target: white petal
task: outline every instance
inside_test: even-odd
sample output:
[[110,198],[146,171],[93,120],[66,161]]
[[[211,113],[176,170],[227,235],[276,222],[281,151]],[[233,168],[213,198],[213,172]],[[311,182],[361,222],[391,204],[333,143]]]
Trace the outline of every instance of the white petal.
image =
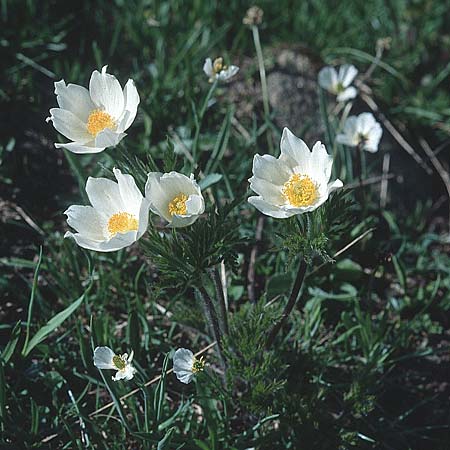
[[48,120],[51,120],[56,130],[67,138],[80,144],[84,144],[92,140],[92,136],[88,132],[85,124],[76,116],[72,112],[58,108],[53,108],[49,111],[51,115]]
[[173,359],[173,369],[176,374],[179,370],[191,371],[192,373],[192,369],[194,361],[194,355],[192,351],[188,349],[182,348],[178,348],[174,354]]
[[340,179],[336,179],[334,182],[330,182],[327,187],[328,193],[328,194],[338,189],[343,187],[343,183]]
[[188,371],[180,370],[181,371],[175,372],[177,379],[181,382],[185,384],[189,384],[194,376],[194,374],[193,373]]
[[76,142],[64,143],[56,143],[54,144],[56,148],[64,148],[76,154],[81,154],[98,153],[103,151],[106,147],[95,147],[94,140],[83,145]]
[[261,196],[266,201],[272,204],[276,205],[280,205],[285,203],[285,199],[283,195],[281,190],[281,186],[274,185],[268,181],[255,176],[249,179],[250,184],[250,188],[257,194]]
[[354,140],[355,135],[351,134],[349,134],[341,133],[336,136],[336,140],[338,143],[352,147],[356,146],[355,139]]
[[255,177],[266,180],[272,184],[282,186],[287,180],[288,182],[291,172],[285,163],[274,157],[270,155],[263,155],[255,154],[253,161],[253,167],[252,171]]
[[145,188],[145,196],[150,203],[150,207],[151,211],[170,222],[171,218],[170,214],[168,212],[167,207],[168,203],[173,197],[168,197],[166,192],[163,191],[161,187],[160,180],[162,176],[162,173],[156,172],[150,172],[148,176]]
[[205,205],[204,200],[202,195],[191,194],[186,202],[187,215],[199,215],[203,213],[205,208]]
[[126,135],[126,133],[119,133],[107,128],[98,133],[95,138],[95,147],[113,147],[117,145]]
[[321,69],[318,75],[318,81],[320,86],[324,89],[330,92],[335,93],[337,86],[338,80],[337,71],[332,67],[328,66]]
[[292,169],[296,168],[298,173],[308,173],[310,168],[310,163],[311,153],[308,147],[304,142],[304,141],[294,135],[288,128],[284,128],[280,144],[281,152],[280,160],[286,163]]
[[57,96],[57,101],[60,108],[71,112],[84,123],[86,123],[90,114],[96,107],[90,98],[89,91],[84,87],[74,84],[68,84],[67,87],[63,79],[60,81],[54,83],[55,89],[55,93]]
[[379,142],[380,142],[382,135],[383,132],[381,127],[379,123],[375,123],[369,133],[367,141],[366,141],[364,146],[364,150],[374,153],[374,152],[378,151]]
[[332,166],[333,162],[333,157],[327,153],[325,146],[319,141],[315,143],[312,149],[310,164],[310,170],[309,175],[317,181],[321,182],[324,177],[327,183],[331,175]]
[[129,381],[130,380],[134,377],[136,370],[132,365],[128,364],[127,364],[125,368],[122,370],[117,371],[116,376],[112,377],[113,381],[118,381],[122,379]]
[[114,237],[109,240],[102,241],[94,240],[87,238],[77,233],[66,232],[65,238],[69,237],[73,238],[78,245],[83,248],[90,250],[101,252],[111,252],[116,251],[129,246],[133,244],[137,239],[137,235],[136,231],[131,231],[127,233],[117,233]]
[[204,73],[210,78],[214,76],[213,67],[212,61],[211,58],[206,58],[203,68]]
[[95,178],[89,177],[86,184],[86,192],[91,203],[95,209],[109,217],[113,214],[126,211],[126,206],[123,204],[119,189],[118,183],[105,178]]
[[355,66],[346,64],[347,65],[342,65],[339,69],[338,78],[338,82],[342,83],[343,87],[347,88],[353,81],[356,76],[358,73],[358,71]]
[[124,95],[121,87],[116,77],[110,74],[106,73],[106,66],[104,66],[101,73],[95,70],[92,74],[89,85],[89,89],[90,95],[97,107],[102,108],[116,120],[117,120],[122,116],[124,109]]
[[94,351],[94,357],[93,355],[94,364],[97,368],[102,369],[114,369],[116,368],[113,362],[113,358],[115,354],[110,348],[106,346],[96,347]]
[[369,133],[373,126],[377,123],[372,113],[361,113],[357,118],[357,131],[360,133],[365,135]]
[[277,218],[287,218],[296,214],[289,211],[284,210],[279,207],[272,205],[264,200],[261,196],[253,196],[248,198],[248,202],[251,204],[261,212],[266,215]]
[[171,218],[170,222],[167,227],[174,228],[180,228],[189,226],[193,224],[199,217],[199,215],[192,215],[186,216],[178,215],[174,214]]
[[123,203],[126,207],[126,211],[138,217],[140,210],[143,197],[134,179],[131,175],[127,174],[123,174],[119,169],[114,168],[113,172],[118,182],[118,186],[120,195]]
[[141,204],[140,210],[139,213],[137,239],[140,239],[147,230],[148,226],[149,216],[150,206],[150,202],[148,199],[144,198]]
[[352,99],[356,97],[358,92],[356,88],[354,87],[348,87],[342,92],[337,95],[337,101],[340,102],[344,102],[348,100]]
[[220,73],[218,75],[218,79],[224,81],[228,80],[234,76],[235,75],[236,75],[239,70],[239,67],[232,65],[227,68],[227,69],[220,71]]
[[129,128],[133,122],[135,118],[137,113],[137,109],[140,102],[140,98],[134,82],[133,80],[129,79],[126,84],[123,90],[124,101],[125,109],[124,113],[120,121],[120,125],[117,130],[122,132]]
[[105,234],[106,217],[98,212],[92,206],[71,205],[64,213],[67,217],[67,222],[69,226],[73,228],[79,233],[85,237],[94,240],[104,240],[108,237]]

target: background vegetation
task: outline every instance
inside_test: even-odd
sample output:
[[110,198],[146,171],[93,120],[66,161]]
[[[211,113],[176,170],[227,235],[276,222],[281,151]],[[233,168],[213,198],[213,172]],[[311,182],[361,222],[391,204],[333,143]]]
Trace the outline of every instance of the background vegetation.
[[[330,233],[327,248],[331,256],[368,230],[372,230],[328,265],[315,258],[307,276],[301,303],[270,351],[261,351],[267,330],[279,313],[296,270],[295,254],[289,252],[297,243],[283,240],[281,222],[265,219],[259,241],[255,236],[260,214],[243,201],[214,228],[233,231],[224,243],[236,249],[227,256],[230,333],[227,343],[227,386],[221,387],[213,353],[207,355],[212,368],[195,383],[182,387],[170,372],[169,352],[180,345],[198,351],[211,343],[189,283],[176,287],[167,282],[172,268],[155,265],[151,240],[111,255],[86,252],[62,238],[67,227],[61,211],[80,201],[87,176],[105,176],[117,161],[125,169],[152,156],[159,166],[187,168],[183,152],[172,161],[168,134],[177,151],[193,144],[197,113],[209,87],[201,68],[205,57],[225,54],[235,64],[248,63],[238,76],[257,87],[259,78],[252,33],[241,22],[250,2],[117,0],[67,2],[30,0],[0,1],[1,84],[0,133],[0,314],[1,320],[0,411],[2,448],[61,448],[308,449],[367,448],[444,450],[448,448],[450,261],[448,231],[448,200],[443,182],[434,168],[429,175],[385,131],[379,154],[366,156],[366,177],[380,176],[384,153],[391,152],[392,162],[387,204],[381,208],[378,183],[364,189],[365,202],[354,201],[350,217],[341,219],[336,197],[326,211],[340,228]],[[450,4],[438,0],[259,1],[265,15],[260,30],[267,68],[274,64],[273,48],[300,44],[318,67],[326,63],[354,63],[363,73],[373,61],[378,39],[390,37],[390,45],[368,83],[381,110],[432,169],[426,143],[448,171],[450,116],[449,96]],[[86,86],[92,71],[106,64],[123,84],[129,77],[135,79],[141,98],[138,116],[122,146],[92,157],[72,155],[53,148],[57,133],[44,121],[55,102],[53,82],[62,79]],[[219,205],[245,196],[254,153],[267,153],[268,139],[278,144],[281,130],[264,115],[258,98],[251,116],[235,124],[236,107],[228,94],[232,85],[221,87],[209,108],[199,137],[200,160],[211,195]],[[92,366],[92,347],[97,344],[135,353],[138,392],[121,404],[116,399],[136,387],[133,383],[112,384]],[[347,185],[354,182],[348,150],[336,149],[336,170]],[[326,127],[324,142],[332,136],[336,126],[326,97],[322,97],[321,123]],[[257,249],[253,300],[247,280],[252,249]],[[114,396],[116,406],[91,415]],[[162,378],[145,388],[143,383],[162,373]]]

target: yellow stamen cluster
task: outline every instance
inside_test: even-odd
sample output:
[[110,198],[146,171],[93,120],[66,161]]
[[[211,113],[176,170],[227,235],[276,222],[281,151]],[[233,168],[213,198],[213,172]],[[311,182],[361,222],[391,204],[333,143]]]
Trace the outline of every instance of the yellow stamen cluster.
[[305,175],[293,174],[290,178],[284,185],[282,189],[283,194],[291,206],[298,207],[302,207],[311,206],[316,201],[318,194],[316,185],[309,176]]
[[135,216],[129,213],[124,212],[120,212],[115,214],[111,216],[108,222],[107,227],[111,237],[115,236],[118,233],[125,233],[131,231],[138,231],[138,221]]
[[100,132],[107,128],[112,129],[116,129],[116,124],[113,118],[109,114],[102,110],[96,109],[91,112],[88,118],[87,123],[87,129],[90,134],[95,137]]
[[173,200],[169,203],[168,208],[169,212],[171,216],[175,215],[186,215],[187,213],[187,208],[186,203],[188,199],[188,196],[182,193],[180,193],[180,194],[173,198]]
[[223,64],[223,58],[221,57],[219,57],[215,59],[213,63],[213,70],[214,74],[218,74],[219,73],[223,70],[226,70],[227,66]]
[[192,371],[194,374],[204,370],[204,369],[206,362],[204,359],[203,355],[202,357],[198,358],[200,359],[194,358],[192,369]]
[[127,362],[125,356],[126,355],[114,355],[112,360],[114,365],[118,370],[122,370],[125,369]]

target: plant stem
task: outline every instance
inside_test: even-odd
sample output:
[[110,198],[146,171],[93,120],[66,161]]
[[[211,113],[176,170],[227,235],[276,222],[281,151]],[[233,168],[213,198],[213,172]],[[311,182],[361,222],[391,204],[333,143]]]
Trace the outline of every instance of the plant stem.
[[203,286],[197,287],[197,289],[204,304],[206,314],[206,318],[210,327],[213,331],[214,337],[217,343],[218,352],[224,366],[225,366],[223,357],[222,352],[222,337],[219,324],[217,313],[214,307],[214,305],[206,290]]
[[278,322],[274,326],[270,332],[266,344],[266,348],[270,348],[273,343],[276,336],[289,315],[293,309],[299,297],[300,289],[301,291],[307,268],[307,264],[303,258],[300,262],[296,278],[294,282],[290,296],[288,301]]
[[222,321],[222,325],[224,333],[227,334],[229,333],[228,320],[228,315],[226,302],[225,297],[222,286],[222,282],[216,266],[210,272],[211,277],[214,284],[219,305],[220,309],[220,313]]
[[[269,99],[265,68],[264,63],[263,54],[260,40],[259,35],[259,28],[254,24],[251,28],[256,51],[260,75],[263,104],[264,112],[266,121],[269,121],[270,115]],[[273,153],[273,143],[271,137],[268,132],[267,137],[270,153]]]
[[193,142],[192,147],[192,160],[193,158],[192,166],[193,171],[196,168],[197,158],[198,145],[201,127],[208,104],[217,86],[218,81],[214,80],[206,96],[200,111],[200,113],[196,118],[196,128]]

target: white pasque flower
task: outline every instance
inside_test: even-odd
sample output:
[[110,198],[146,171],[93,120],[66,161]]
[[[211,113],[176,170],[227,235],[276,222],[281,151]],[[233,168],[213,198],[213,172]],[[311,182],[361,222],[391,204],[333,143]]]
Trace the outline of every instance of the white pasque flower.
[[94,359],[94,365],[99,369],[112,369],[117,371],[115,376],[111,378],[115,381],[123,379],[127,380],[131,380],[135,374],[136,370],[131,364],[134,354],[132,350],[130,356],[126,353],[122,355],[117,355],[107,346],[95,347],[93,361]]
[[199,372],[204,370],[205,362],[203,356],[197,359],[194,355],[192,351],[184,348],[178,348],[173,357],[173,370],[178,380],[183,383],[186,384],[190,383],[195,374]]
[[226,81],[233,77],[239,70],[239,66],[231,65],[228,67],[224,65],[222,57],[218,57],[213,62],[210,57],[206,59],[203,68],[203,70],[208,77],[211,83],[215,80],[222,81]]
[[117,145],[125,135],[124,131],[130,127],[135,118],[140,99],[133,80],[129,79],[123,90],[117,79],[112,75],[106,72],[107,66],[103,66],[101,73],[96,70],[92,73],[89,84],[89,90],[76,84],[66,84],[64,80],[55,83],[55,91],[59,108],[50,108],[50,117],[46,118],[47,122],[51,120],[56,130],[73,142],[65,143],[55,143],[55,147],[59,148],[63,147],[74,153],[98,153],[109,147]]
[[364,150],[373,153],[378,152],[378,146],[382,136],[382,130],[381,125],[377,122],[372,113],[363,113],[357,116],[350,116],[344,124],[343,133],[338,134],[336,138],[337,142],[344,144],[351,147],[355,147],[359,146]]
[[86,184],[86,192],[92,206],[72,205],[63,213],[67,215],[67,223],[78,233],[66,232],[65,237],[72,237],[79,246],[88,249],[103,252],[115,251],[130,245],[139,239],[147,229],[150,203],[141,193],[136,185],[134,178],[130,175],[122,174],[119,169],[113,169],[117,182],[104,178],[95,178],[89,177]]
[[357,94],[357,89],[350,85],[358,73],[358,71],[355,66],[347,64],[340,66],[338,73],[335,68],[328,66],[321,69],[318,75],[318,82],[321,87],[331,93],[337,96],[337,102],[343,102],[355,98]]
[[325,202],[331,192],[343,186],[342,181],[338,179],[333,182],[329,182],[333,160],[322,143],[316,142],[311,152],[306,144],[288,129],[284,128],[280,144],[281,152],[280,156],[276,158],[270,155],[262,155],[256,154],[253,161],[253,176],[249,179],[250,188],[259,195],[250,197],[247,201],[264,214],[277,218],[286,218],[314,210]]
[[189,177],[173,171],[172,172],[163,174],[158,172],[153,172],[149,173],[145,188],[145,196],[150,199],[150,207],[151,211],[163,218],[168,222],[170,227],[185,227],[194,223],[204,211],[205,205],[201,190],[194,178],[193,174]]

